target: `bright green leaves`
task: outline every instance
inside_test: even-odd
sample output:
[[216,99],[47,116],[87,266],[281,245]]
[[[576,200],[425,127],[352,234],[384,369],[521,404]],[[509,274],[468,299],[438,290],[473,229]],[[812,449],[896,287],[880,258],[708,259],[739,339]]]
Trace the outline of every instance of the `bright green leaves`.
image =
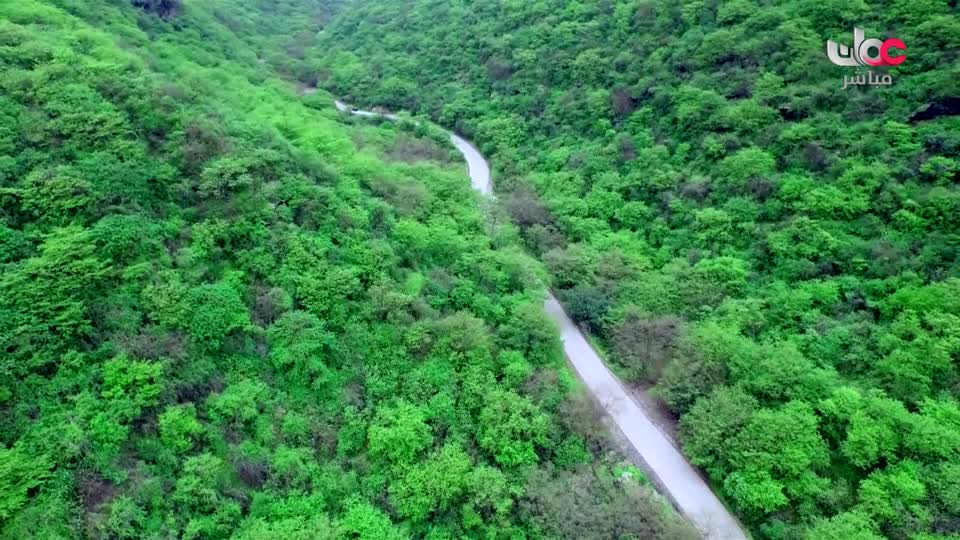
[[225,283],[218,283],[199,286],[191,290],[188,295],[187,300],[190,311],[190,319],[187,323],[187,329],[194,338],[211,346],[218,346],[226,335],[235,330],[247,330],[250,326],[249,314],[246,306],[234,287]]
[[748,188],[750,180],[767,180],[776,171],[776,163],[774,157],[768,152],[758,147],[751,147],[740,150],[735,154],[723,159],[718,166],[720,179],[725,187],[732,189],[736,192],[743,192]]
[[336,537],[327,517],[323,513],[308,517],[287,517],[269,520],[261,518],[255,518],[246,520],[233,538],[237,540],[262,540],[272,538],[282,538],[286,540],[332,540]]
[[71,218],[84,215],[93,202],[92,185],[89,179],[84,178],[74,169],[65,165],[51,169],[37,170],[28,175],[20,192],[23,207],[44,221],[65,225]]
[[103,385],[101,391],[101,395],[110,406],[115,415],[127,422],[137,419],[145,408],[155,406],[162,390],[163,370],[163,364],[131,360],[125,356],[119,356],[106,362],[103,367]]
[[809,470],[814,470],[827,464],[828,460],[827,447],[817,431],[818,419],[810,407],[803,402],[793,401],[778,410],[759,410],[744,429],[731,441],[735,449],[730,457],[735,466],[770,471],[785,478],[797,477]]
[[834,260],[834,256],[843,243],[821,223],[806,217],[797,217],[778,230],[768,233],[766,240],[777,267],[775,271],[776,276],[789,280],[797,280],[815,276],[819,270],[818,265],[829,264]]
[[406,471],[402,477],[390,486],[390,497],[400,514],[416,522],[424,521],[434,510],[447,511],[453,502],[459,498],[467,488],[473,466],[471,459],[459,446],[448,444],[421,464],[416,465]]
[[146,512],[130,496],[118,496],[111,504],[109,514],[104,521],[99,524],[98,528],[100,532],[112,538],[125,539],[131,539],[136,538],[139,532],[143,530],[146,520]]
[[463,254],[467,247],[466,242],[457,232],[452,223],[441,221],[426,224],[406,218],[398,221],[393,231],[393,238],[401,248],[401,252],[410,260],[422,261],[424,263],[449,264]]
[[161,440],[166,447],[179,454],[189,451],[194,446],[196,438],[203,432],[203,428],[197,418],[194,404],[187,404],[178,406],[169,406],[159,417],[158,427]]
[[884,540],[878,532],[877,524],[866,515],[861,512],[854,511],[837,514],[829,519],[821,519],[806,533],[805,540]]
[[422,409],[405,402],[400,402],[394,405],[381,407],[368,432],[369,451],[371,456],[392,465],[403,465],[412,463],[418,454],[430,446],[433,440],[430,426],[426,424],[426,415]]
[[205,197],[224,197],[232,193],[252,187],[255,182],[250,170],[249,163],[242,158],[226,157],[213,162],[202,172],[199,187],[199,193]]
[[337,539],[366,540],[402,540],[408,537],[392,524],[390,519],[383,511],[367,502],[359,499],[353,499],[347,503],[344,514],[336,523]]
[[732,473],[724,479],[724,490],[744,512],[755,517],[760,517],[787,505],[789,498],[797,502],[816,496],[827,480],[816,477],[816,472],[825,468],[829,461],[828,448],[818,432],[818,420],[812,409],[804,402],[793,400],[778,410],[762,409],[756,412],[737,434],[730,439],[727,455]]
[[283,168],[283,157],[275,151],[260,149],[243,156],[229,155],[210,162],[201,173],[198,189],[201,196],[207,198],[224,198],[273,180],[277,179],[277,171]]
[[306,491],[312,487],[312,481],[319,477],[320,465],[312,449],[305,447],[292,448],[281,444],[275,451],[270,465],[271,475],[271,482],[279,486],[290,489]]
[[267,397],[269,389],[266,385],[258,380],[244,379],[229,385],[222,393],[213,395],[207,400],[208,411],[211,418],[216,421],[239,427],[249,423],[256,419],[265,405],[264,401]]
[[78,156],[89,152],[93,149],[100,149],[129,140],[132,131],[126,117],[94,89],[84,84],[71,83],[69,84],[46,84],[39,87],[38,97],[42,104],[42,108],[47,117],[45,123],[41,124],[49,139],[61,141],[61,152],[69,156]]
[[540,366],[553,364],[559,358],[562,352],[558,346],[559,342],[559,334],[556,326],[547,318],[539,304],[530,303],[518,306],[514,311],[508,322],[501,327],[500,332],[504,346],[522,353],[524,357],[535,365]]
[[949,463],[956,463],[960,458],[960,404],[955,400],[948,399],[940,401],[929,399],[920,404],[919,418],[917,418],[910,435],[904,443],[914,456],[919,460],[930,463],[944,462]]
[[901,287],[887,298],[882,305],[884,312],[888,314],[903,309],[912,310],[919,314],[926,314],[936,311],[960,316],[960,278],[951,278],[943,281],[920,286],[914,285],[909,285]]
[[675,103],[674,113],[680,127],[683,131],[693,134],[701,133],[716,125],[717,121],[714,115],[723,109],[728,104],[722,96],[711,90],[704,90],[690,86],[681,86],[674,95]]
[[42,485],[50,475],[51,464],[46,456],[26,455],[17,449],[7,449],[0,446],[0,520],[7,520],[18,510],[27,504],[31,491]]
[[701,260],[683,273],[680,287],[680,291],[685,301],[692,306],[711,306],[719,304],[724,298],[731,296],[739,296],[742,290],[746,287],[748,271],[745,261],[734,257],[715,257]]
[[[6,349],[25,354],[42,351],[47,354],[70,346],[77,340],[88,334],[91,329],[90,313],[93,298],[98,294],[99,288],[107,274],[107,266],[100,260],[89,232],[76,226],[72,226],[55,230],[45,237],[38,254],[22,261],[5,271],[0,281],[0,328],[0,339]],[[35,357],[33,362],[39,364],[46,363],[50,358]]]
[[928,309],[922,309],[916,312],[908,309],[899,313],[890,326],[890,332],[881,337],[880,350],[884,357],[874,366],[874,371],[881,384],[895,397],[909,403],[914,403],[941,390],[946,390],[946,381],[952,381],[957,374],[957,369],[952,360],[960,351],[960,317],[938,311],[936,309],[956,309],[949,305],[952,299],[934,297],[938,294],[949,294],[950,287],[957,284],[955,279],[925,291],[921,289],[916,295],[910,295],[911,289],[907,286],[893,296],[897,301],[916,302],[915,307],[924,307],[921,302],[931,302]]
[[929,491],[937,509],[944,515],[960,515],[960,463],[955,462],[946,462],[933,469],[932,474],[924,478],[929,487]]
[[772,478],[769,471],[745,469],[731,473],[725,480],[723,485],[724,493],[733,500],[742,511],[753,517],[771,513],[787,505],[788,500],[783,491],[783,485]]
[[548,444],[552,427],[549,417],[527,399],[510,391],[494,390],[487,395],[484,406],[480,413],[477,440],[481,448],[493,455],[496,462],[506,467],[536,464],[539,460],[535,449]]
[[731,388],[721,385],[708,396],[698,401],[681,420],[681,433],[684,450],[694,464],[703,468],[716,481],[722,480],[730,469],[729,458],[724,449],[732,437],[738,434],[751,419],[758,406],[757,400],[738,387]]
[[956,160],[942,156],[933,156],[921,165],[919,171],[924,178],[938,185],[948,185],[956,180],[959,172],[960,174],[960,163]]
[[879,523],[895,526],[905,526],[912,520],[924,521],[928,516],[922,505],[928,491],[921,478],[921,470],[917,463],[910,461],[904,461],[878,471],[873,472],[862,482],[858,491],[859,507],[863,512],[872,517]]
[[483,135],[483,139],[488,140],[497,148],[506,151],[510,151],[517,148],[524,139],[527,133],[525,121],[520,116],[512,115],[486,120],[478,124],[477,128],[479,133]]
[[755,357],[747,363],[742,362],[740,358],[730,361],[730,380],[741,383],[753,396],[770,403],[778,403],[798,399],[811,402],[827,394],[836,382],[837,377],[834,371],[818,367],[790,342],[779,342],[764,345]]
[[267,334],[271,347],[270,357],[278,372],[293,374],[307,382],[318,376],[323,376],[327,371],[327,364],[331,359],[331,355],[336,343],[334,335],[327,330],[323,322],[312,314],[302,311],[293,311],[283,314],[269,329]]
[[240,520],[242,511],[239,504],[225,494],[229,484],[229,472],[225,463],[218,457],[206,453],[185,459],[182,474],[176,482],[172,496],[172,500],[179,512],[180,519],[186,522],[183,527],[183,538],[193,539],[226,537],[237,525]]
[[904,433],[908,431],[912,418],[901,402],[884,397],[880,392],[872,392],[865,395],[850,387],[843,387],[834,391],[830,398],[821,401],[818,407],[823,421],[823,428],[828,437],[836,438],[840,443],[841,453],[855,466],[866,469],[875,465],[882,459],[889,461],[894,460],[903,443]]
[[350,311],[351,302],[356,301],[363,293],[359,276],[359,269],[352,266],[333,266],[322,263],[319,267],[297,277],[297,295],[306,309],[314,315],[321,318],[332,326],[340,327],[346,323],[353,313]]
[[160,283],[146,287],[144,294],[155,318],[166,326],[185,329],[197,342],[211,349],[218,349],[226,336],[235,331],[249,330],[252,326],[247,306],[234,285],[226,282],[220,282],[189,287],[183,284],[176,274],[166,274]]
[[380,91],[383,95],[382,102],[393,110],[404,110],[409,109],[409,104],[415,99],[417,91],[416,83],[395,76],[384,79],[380,85]]

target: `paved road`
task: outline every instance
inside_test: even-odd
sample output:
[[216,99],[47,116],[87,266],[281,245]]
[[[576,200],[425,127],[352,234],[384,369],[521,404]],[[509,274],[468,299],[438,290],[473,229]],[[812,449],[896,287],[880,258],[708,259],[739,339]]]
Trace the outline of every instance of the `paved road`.
[[[721,503],[698,473],[685,459],[628,393],[589,344],[583,334],[567,315],[558,301],[551,293],[545,303],[546,313],[559,325],[565,353],[583,382],[638,452],[663,488],[680,509],[709,540],[745,540],[747,537],[737,522]],[[451,133],[451,142],[460,150],[467,162],[469,175],[474,188],[486,195],[493,195],[489,164],[476,148],[463,138]],[[362,116],[379,116],[379,113],[354,109],[337,100],[336,107],[340,110]],[[385,118],[396,119],[396,115],[382,114]]]
[[550,293],[545,304],[546,313],[559,325],[565,353],[582,380],[640,455],[657,478],[658,482],[681,510],[709,540],[739,540],[747,538],[737,522],[717,498],[702,478],[638,405],[591,347],[580,330],[565,313],[556,298]]

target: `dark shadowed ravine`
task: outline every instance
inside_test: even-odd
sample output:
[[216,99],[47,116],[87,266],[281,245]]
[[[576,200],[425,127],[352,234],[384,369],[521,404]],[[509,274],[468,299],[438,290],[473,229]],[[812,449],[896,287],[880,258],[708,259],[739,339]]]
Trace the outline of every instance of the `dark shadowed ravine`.
[[[644,461],[648,471],[655,475],[655,480],[676,505],[709,540],[735,540],[748,538],[736,520],[718,499],[698,472],[685,458],[630,395],[590,345],[585,336],[566,314],[556,298],[549,292],[545,304],[545,311],[559,327],[565,353],[579,377]],[[492,196],[490,165],[473,144],[451,132],[450,138],[467,162],[469,176],[474,189],[485,195]],[[339,101],[334,101],[338,110],[361,116],[380,116],[393,120],[398,119],[395,115],[355,109]]]

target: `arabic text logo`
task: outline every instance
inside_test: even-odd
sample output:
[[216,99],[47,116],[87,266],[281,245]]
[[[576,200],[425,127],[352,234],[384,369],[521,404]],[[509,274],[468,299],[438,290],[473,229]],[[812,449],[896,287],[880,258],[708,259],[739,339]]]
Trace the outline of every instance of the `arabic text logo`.
[[[865,39],[864,29],[854,27],[854,43],[852,49],[845,45],[837,43],[831,40],[827,40],[827,56],[834,64],[842,66],[870,66],[875,67],[900,65],[905,59],[906,46],[903,41],[897,38],[891,38],[884,41],[875,38]],[[891,54],[899,48],[900,53],[896,57]],[[871,55],[872,50],[876,50],[875,54]]]

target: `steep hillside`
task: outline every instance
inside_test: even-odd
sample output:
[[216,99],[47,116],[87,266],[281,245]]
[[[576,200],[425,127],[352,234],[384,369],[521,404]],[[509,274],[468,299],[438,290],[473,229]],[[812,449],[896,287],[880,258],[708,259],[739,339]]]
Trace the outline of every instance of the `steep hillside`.
[[445,134],[407,122],[383,125],[357,124],[334,110],[329,93],[299,96],[292,80],[305,65],[297,50],[337,5],[314,1],[21,0],[0,5],[0,538],[297,539],[696,537],[635,470],[625,469],[598,430],[595,409],[577,393],[561,360],[556,332],[543,315],[539,265],[522,252],[513,226],[491,227]]
[[[421,112],[476,139],[500,169],[494,183],[529,252],[544,262],[567,309],[596,335],[628,378],[656,386],[655,391],[679,416],[684,448],[761,538],[941,538],[960,533],[960,120],[960,19],[955,1],[887,2],[793,0],[785,2],[644,0],[495,2],[359,0],[322,31],[307,61],[326,88],[359,101]],[[891,76],[892,85],[844,87],[844,79],[865,71],[832,64],[825,55],[826,40],[852,44],[855,25],[869,37],[899,37],[907,46],[904,63],[872,71]]]

